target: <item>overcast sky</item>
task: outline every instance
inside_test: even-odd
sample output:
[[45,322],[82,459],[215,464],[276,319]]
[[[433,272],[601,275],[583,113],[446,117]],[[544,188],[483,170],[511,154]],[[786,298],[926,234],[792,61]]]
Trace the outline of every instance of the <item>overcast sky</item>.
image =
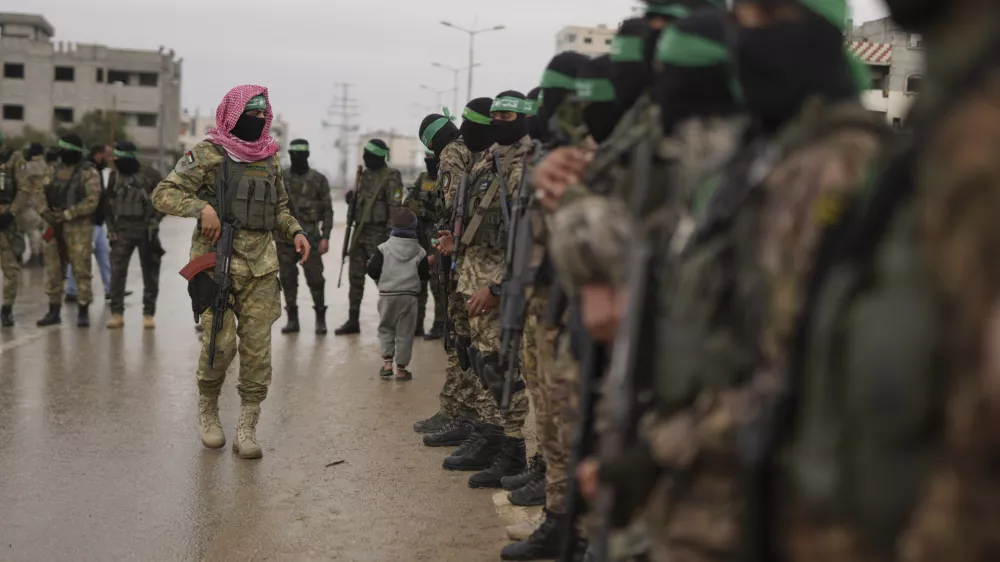
[[[468,35],[438,24],[442,19],[470,29],[505,25],[507,30],[484,33],[476,38],[476,61],[481,64],[474,74],[473,97],[494,95],[509,88],[525,92],[535,86],[554,49],[556,32],[565,25],[616,25],[640,4],[634,0],[282,0],[85,0],[0,0],[0,10],[40,13],[55,26],[57,40],[156,50],[161,44],[183,58],[182,107],[204,113],[215,107],[229,88],[245,82],[268,86],[273,107],[290,123],[292,137],[306,137],[313,146],[313,167],[335,170],[334,131],[324,131],[320,121],[326,118],[336,82],[353,83],[352,95],[358,99],[362,131],[381,128],[415,135],[420,120],[435,103],[436,95],[420,88],[421,83],[439,90],[451,89],[454,74],[431,66],[432,61],[457,68],[468,65]],[[879,0],[852,0],[856,23],[883,16],[885,11]],[[466,74],[460,74],[460,104],[466,101]],[[443,100],[451,106],[452,94],[446,93]]]

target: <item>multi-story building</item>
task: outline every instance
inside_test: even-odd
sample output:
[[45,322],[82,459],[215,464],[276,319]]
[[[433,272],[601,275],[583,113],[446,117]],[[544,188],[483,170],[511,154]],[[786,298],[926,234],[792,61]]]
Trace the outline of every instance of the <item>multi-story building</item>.
[[594,57],[609,53],[617,30],[604,25],[599,25],[596,27],[568,26],[559,31],[556,36],[556,53],[567,51],[576,51]]
[[903,125],[907,112],[920,91],[925,65],[922,38],[920,34],[908,32],[900,28],[887,17],[852,27],[847,40],[849,49],[867,65],[871,73],[872,88],[862,93],[862,102],[868,110],[884,116],[887,122],[897,128]]
[[[358,136],[357,147],[357,163],[362,163],[363,148],[369,140],[377,138],[382,140],[390,147],[390,166],[399,170],[405,183],[414,181],[419,173],[426,170],[423,161],[426,149],[416,136],[400,134],[394,131],[377,130],[362,133]],[[348,179],[349,182],[353,181],[353,172]]]
[[[60,124],[73,123],[89,112],[104,112],[123,125],[127,138],[136,143],[143,158],[170,166],[178,151],[177,136],[180,120],[181,60],[176,58],[174,51],[161,48],[157,51],[117,49],[97,44],[78,44],[52,40],[56,30],[43,16],[30,14],[0,13],[0,62],[2,69],[0,84],[0,131],[10,135],[19,134],[26,126],[47,131]],[[90,142],[108,142],[113,139],[84,139]]]
[[[205,138],[208,130],[216,126],[215,110],[203,115],[197,110],[193,113],[185,108],[179,127],[179,135],[177,141],[182,151],[190,150],[196,144]],[[289,140],[289,124],[279,115],[275,115],[271,123],[270,134],[279,145],[279,152],[283,161],[287,160],[287,151]]]

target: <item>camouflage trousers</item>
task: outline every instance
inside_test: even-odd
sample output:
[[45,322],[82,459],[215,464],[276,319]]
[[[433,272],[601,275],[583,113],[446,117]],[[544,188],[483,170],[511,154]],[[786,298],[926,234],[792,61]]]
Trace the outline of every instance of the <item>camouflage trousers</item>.
[[122,314],[124,310],[124,302],[129,263],[134,252],[138,252],[143,279],[143,316],[155,316],[159,285],[161,257],[155,253],[145,221],[139,224],[115,226],[116,238],[111,242],[110,261],[111,272],[110,301],[110,311],[115,314]]
[[[557,327],[543,325],[539,322],[536,339],[540,379],[540,393],[546,404],[547,417],[543,420],[537,420],[539,439],[547,466],[546,477],[547,509],[556,513],[565,513],[570,458],[574,436],[580,418],[578,397],[579,389],[579,364],[570,351],[568,331],[566,335]],[[543,306],[539,313],[539,319],[544,312]]]
[[77,283],[79,305],[89,305],[93,300],[91,281],[94,225],[90,216],[86,216],[61,224],[66,247],[66,256],[61,256],[56,236],[45,242],[44,252],[46,275],[45,292],[49,298],[50,304],[61,304],[65,288],[65,265],[71,266]]
[[[501,413],[497,404],[491,392],[480,385],[480,395],[477,401],[477,412],[480,419],[486,422],[503,427],[506,436],[511,437],[522,438],[524,423],[529,411],[529,400],[527,392],[523,390],[513,393],[510,406],[506,413]],[[492,354],[499,358],[500,348],[500,311],[498,306],[487,313],[469,318],[469,323],[473,347],[477,349],[484,358],[489,358]],[[469,296],[463,295],[463,307]]]
[[32,259],[43,254],[43,250],[42,232],[46,225],[43,220],[34,208],[28,208],[22,210],[17,216],[17,223],[19,231],[27,236]]
[[[279,276],[287,307],[297,307],[297,298],[299,271],[299,258],[295,250],[294,244],[278,242],[276,244],[279,266]],[[308,259],[302,267],[307,285],[311,293],[314,306],[319,307],[325,307],[325,291],[324,266],[318,248],[313,248]]]
[[0,232],[0,268],[3,274],[3,296],[2,301],[3,305],[13,305],[18,289],[21,266],[20,260],[25,248],[24,240],[15,224],[11,224],[4,230]]
[[[451,417],[455,417],[461,414],[470,414],[478,412],[477,402],[481,397],[482,386],[472,369],[462,369],[457,353],[453,348],[447,355],[446,377],[445,382],[439,396],[441,412]],[[453,290],[448,296],[448,316],[453,323],[457,336],[472,337],[466,312],[465,298]]]
[[357,313],[360,309],[363,298],[366,280],[366,265],[379,246],[389,238],[389,230],[381,226],[366,226],[355,232],[358,241],[349,256],[349,280],[350,284],[349,297],[349,309],[352,314]]
[[226,371],[238,352],[240,357],[238,391],[243,403],[258,403],[265,400],[272,375],[271,348],[271,327],[280,315],[280,293],[277,273],[273,273],[258,277],[232,276],[233,309],[226,311],[222,327],[217,335],[214,367],[209,367],[208,352],[213,313],[210,309],[202,314],[201,323],[205,327],[197,375],[200,395],[214,397],[219,395],[226,376]]
[[[440,277],[433,272],[429,280],[421,282],[421,287],[418,299],[418,314],[417,323],[418,327],[424,327],[426,315],[426,308],[429,292],[433,297],[435,305],[434,312],[434,321],[438,321],[443,322],[446,316],[448,304],[445,298],[443,289],[440,285]],[[425,247],[428,256],[434,255],[435,251],[433,247]]]

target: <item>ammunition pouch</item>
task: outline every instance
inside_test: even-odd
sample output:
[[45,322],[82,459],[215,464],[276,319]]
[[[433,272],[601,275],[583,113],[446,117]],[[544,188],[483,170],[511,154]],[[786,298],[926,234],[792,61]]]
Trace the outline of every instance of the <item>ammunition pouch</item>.
[[463,371],[467,371],[473,366],[470,355],[471,343],[471,338],[459,335],[456,336],[454,345],[460,365]]
[[472,366],[473,371],[481,380],[481,375],[483,367],[483,357],[479,349],[475,347],[469,347],[469,355]]
[[[507,362],[502,359],[497,352],[492,352],[487,355],[482,357],[480,371],[477,373],[484,388],[490,392],[494,398],[498,405],[501,403],[508,367]],[[511,390],[512,395],[524,389],[525,385],[522,379],[518,378],[513,382]]]
[[192,302],[192,310],[196,315],[201,316],[211,305],[213,296],[216,289],[216,284],[211,274],[206,271],[196,275],[188,283],[188,292]]

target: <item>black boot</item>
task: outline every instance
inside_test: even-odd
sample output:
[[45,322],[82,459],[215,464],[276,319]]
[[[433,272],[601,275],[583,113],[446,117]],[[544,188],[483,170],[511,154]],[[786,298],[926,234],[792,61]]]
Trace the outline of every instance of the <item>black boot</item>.
[[542,506],[546,505],[546,479],[543,477],[532,481],[518,489],[508,494],[508,499],[512,505],[525,507]]
[[89,310],[89,305],[78,305],[78,316],[77,327],[90,327]]
[[546,511],[544,520],[537,530],[526,540],[507,545],[501,550],[501,559],[511,561],[523,561],[550,560],[559,556],[561,548],[561,537],[564,530],[566,516]]
[[12,311],[12,305],[3,305],[0,308],[0,326],[5,327],[14,327],[14,321]]
[[314,307],[316,315],[316,320],[315,333],[318,335],[326,335],[328,331],[326,323],[326,315],[327,307],[319,305]]
[[432,325],[432,329],[423,336],[425,340],[436,340],[440,339],[444,337],[444,323],[439,321],[435,321]]
[[281,334],[288,334],[297,333],[300,331],[300,327],[298,315],[298,310],[297,306],[288,306],[286,308],[288,319],[287,323],[281,330]]
[[444,428],[453,418],[439,411],[429,418],[414,423],[413,428],[416,433],[422,433],[424,434],[437,432]]
[[360,334],[359,311],[350,311],[349,318],[341,327],[335,329],[334,334],[337,335],[343,335]]
[[489,424],[483,424],[481,434],[476,435],[460,455],[452,454],[444,459],[443,465],[444,469],[468,471],[483,470],[491,465],[496,458],[500,455],[504,442],[503,427]]
[[59,324],[61,323],[61,304],[57,303],[50,303],[48,313],[43,318],[36,322],[36,325],[41,327]]
[[472,420],[464,417],[457,417],[448,422],[438,431],[424,435],[423,442],[426,446],[433,447],[447,447],[460,445],[474,433],[476,432],[476,425]]
[[470,477],[468,484],[472,488],[500,488],[502,477],[516,475],[525,469],[527,465],[525,446],[525,440],[521,438],[503,437],[501,450],[494,459],[490,467]]
[[526,470],[514,476],[504,477],[502,480],[502,486],[504,490],[513,491],[518,489],[539,478],[544,478],[546,471],[546,464],[540,452],[536,452],[528,461],[528,465]]

